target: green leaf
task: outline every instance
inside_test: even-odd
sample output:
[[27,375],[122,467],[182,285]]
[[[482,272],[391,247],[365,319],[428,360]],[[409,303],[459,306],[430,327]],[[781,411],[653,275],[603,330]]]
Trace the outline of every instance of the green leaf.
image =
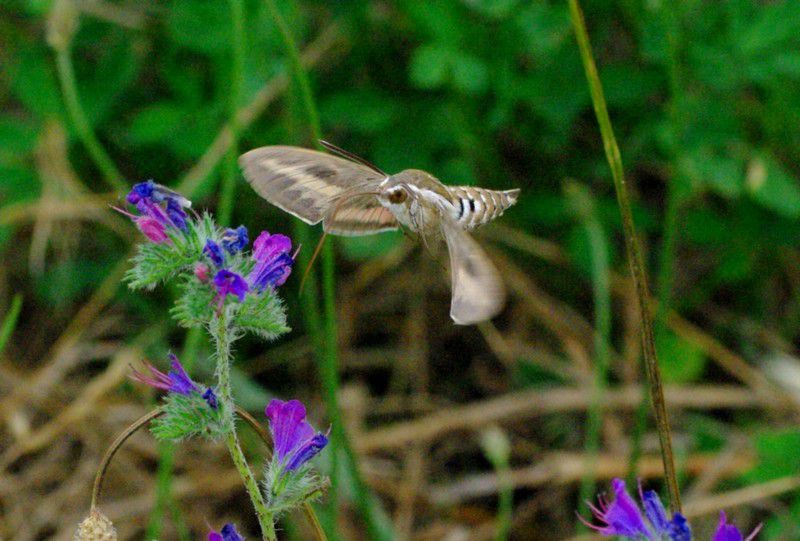
[[321,116],[326,125],[331,125],[335,127],[344,126],[358,133],[373,134],[389,128],[403,109],[398,101],[383,95],[371,89],[356,89],[337,93],[323,103],[321,107]]
[[670,331],[666,331],[656,336],[656,341],[660,364],[665,382],[672,383],[687,383],[697,381],[703,373],[708,360],[700,349]]
[[476,12],[493,19],[502,19],[507,17],[513,13],[519,4],[519,0],[461,0],[465,5]]
[[800,474],[800,463],[797,459],[800,454],[800,429],[791,428],[789,429],[764,431],[755,437],[755,447],[758,460],[757,466],[745,476],[753,484],[787,476]]
[[442,46],[434,44],[430,44],[421,46],[414,50],[410,62],[410,79],[417,87],[425,89],[433,89],[438,87],[444,85],[447,79],[450,62],[451,50]]
[[156,439],[160,441],[180,441],[192,437],[202,437],[214,441],[220,440],[225,434],[224,425],[222,421],[222,405],[214,410],[198,392],[192,392],[189,396],[170,392],[165,396],[162,407],[165,413],[160,417],[153,420],[150,424],[150,429]]
[[485,92],[487,88],[489,79],[489,70],[485,63],[480,59],[474,56],[465,54],[459,54],[452,57],[452,67],[451,65],[453,86],[457,89],[469,94],[481,94]]
[[755,201],[785,217],[794,219],[800,217],[800,187],[798,187],[798,180],[787,172],[779,162],[767,152],[756,155],[751,161],[747,169],[746,185],[748,192]]
[[137,113],[128,129],[128,138],[132,143],[137,145],[161,143],[167,143],[175,136],[177,129],[186,119],[186,112],[179,104],[168,102],[159,102],[143,108]]
[[229,50],[231,40],[230,10],[227,2],[215,0],[173,0],[171,7],[167,12],[167,29],[172,40],[177,44],[190,50],[203,53],[211,53]]
[[41,117],[47,117],[55,115],[61,115],[63,110],[60,89],[55,74],[55,68],[51,58],[51,51],[42,47],[34,46],[22,51],[16,65],[11,68],[10,79],[14,93],[26,109]]

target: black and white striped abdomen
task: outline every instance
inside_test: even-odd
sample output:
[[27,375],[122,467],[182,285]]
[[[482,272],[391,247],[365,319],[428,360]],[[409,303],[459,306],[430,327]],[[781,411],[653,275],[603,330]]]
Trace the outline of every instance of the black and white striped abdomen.
[[454,206],[452,213],[453,218],[466,229],[471,229],[489,222],[502,215],[504,211],[516,203],[520,190],[518,189],[500,191],[468,186],[449,186],[448,189],[452,196],[452,202]]

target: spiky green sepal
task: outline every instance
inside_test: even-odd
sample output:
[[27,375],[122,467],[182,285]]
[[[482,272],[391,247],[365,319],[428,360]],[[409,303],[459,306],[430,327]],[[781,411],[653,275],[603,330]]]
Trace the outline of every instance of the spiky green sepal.
[[223,419],[222,404],[218,404],[216,408],[211,406],[208,401],[198,392],[193,392],[187,395],[175,393],[170,393],[166,395],[162,406],[164,414],[151,422],[150,428],[155,438],[161,441],[180,441],[192,437],[201,437],[215,441],[220,440],[225,434]]

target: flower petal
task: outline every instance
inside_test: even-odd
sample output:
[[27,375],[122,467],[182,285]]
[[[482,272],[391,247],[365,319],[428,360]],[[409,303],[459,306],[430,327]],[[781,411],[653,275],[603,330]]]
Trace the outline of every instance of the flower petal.
[[282,461],[297,450],[300,446],[314,436],[314,431],[310,424],[305,421],[306,410],[303,404],[297,400],[290,400],[286,402],[277,399],[273,399],[266,408],[265,412],[270,421],[270,429],[273,437],[274,451],[279,460]]

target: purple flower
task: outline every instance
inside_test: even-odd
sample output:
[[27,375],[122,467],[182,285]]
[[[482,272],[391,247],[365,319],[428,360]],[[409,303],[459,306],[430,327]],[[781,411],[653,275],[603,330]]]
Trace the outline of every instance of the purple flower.
[[243,301],[249,288],[247,282],[238,274],[227,269],[223,269],[218,271],[214,277],[213,282],[217,292],[216,301],[219,309],[221,309],[225,299],[229,294],[238,297],[239,301]]
[[231,254],[239,252],[245,248],[249,241],[247,228],[243,225],[241,225],[235,229],[226,229],[222,238],[222,244],[226,251]]
[[199,262],[194,265],[194,275],[200,282],[204,283],[208,282],[210,278],[209,275],[209,267],[205,263]]
[[298,469],[322,450],[328,443],[327,436],[319,432],[315,432],[314,428],[306,421],[306,410],[303,404],[297,400],[284,401],[273,399],[265,409],[266,415],[269,419],[270,429],[273,439],[275,457],[286,471],[293,471]]
[[151,363],[145,363],[146,368],[150,371],[150,376],[146,375],[134,370],[131,377],[135,380],[153,387],[167,391],[184,395],[188,395],[194,392],[200,392],[200,388],[189,376],[175,355],[169,354],[171,370],[167,375],[157,369]]
[[218,243],[211,239],[208,239],[203,249],[203,254],[207,256],[217,268],[222,268],[224,264],[224,255],[221,248]]
[[150,180],[134,185],[126,197],[126,201],[135,206],[138,212],[138,216],[118,208],[113,208],[131,218],[140,230],[148,239],[158,244],[170,241],[166,229],[170,227],[183,231],[187,229],[187,215],[183,209],[190,207],[191,202],[179,194]]
[[229,523],[224,525],[220,532],[211,531],[208,535],[208,541],[244,541],[244,539],[237,531],[234,524]]
[[142,199],[149,199],[153,197],[155,190],[155,184],[153,180],[149,180],[135,185],[134,185],[126,198],[129,203],[135,205]]
[[212,409],[218,409],[218,400],[216,395],[213,389],[210,386],[202,395],[202,397],[208,404]]
[[187,227],[186,221],[187,215],[180,203],[179,200],[173,197],[168,197],[167,199],[166,212],[167,216],[174,227],[183,231],[186,231]]
[[[711,541],[743,541],[743,535],[737,527],[732,524],[728,524],[725,512],[721,510],[719,525]],[[761,529],[761,525],[759,525],[744,541],[751,541]]]
[[680,513],[675,513],[670,521],[667,516],[666,511],[657,494],[653,491],[642,492],[640,487],[640,496],[644,509],[644,513],[627,491],[623,480],[616,478],[611,481],[614,492],[614,500],[609,503],[602,496],[598,499],[599,503],[597,507],[590,504],[590,508],[601,525],[594,525],[584,521],[589,527],[606,536],[619,536],[637,541],[643,539],[655,541],[666,539],[673,541],[691,541],[691,531],[687,520]]
[[253,259],[257,262],[248,277],[248,281],[253,289],[262,291],[267,287],[277,287],[283,285],[290,274],[294,260],[290,254],[292,246],[289,237],[280,234],[272,235],[265,231],[258,236],[253,245]]

